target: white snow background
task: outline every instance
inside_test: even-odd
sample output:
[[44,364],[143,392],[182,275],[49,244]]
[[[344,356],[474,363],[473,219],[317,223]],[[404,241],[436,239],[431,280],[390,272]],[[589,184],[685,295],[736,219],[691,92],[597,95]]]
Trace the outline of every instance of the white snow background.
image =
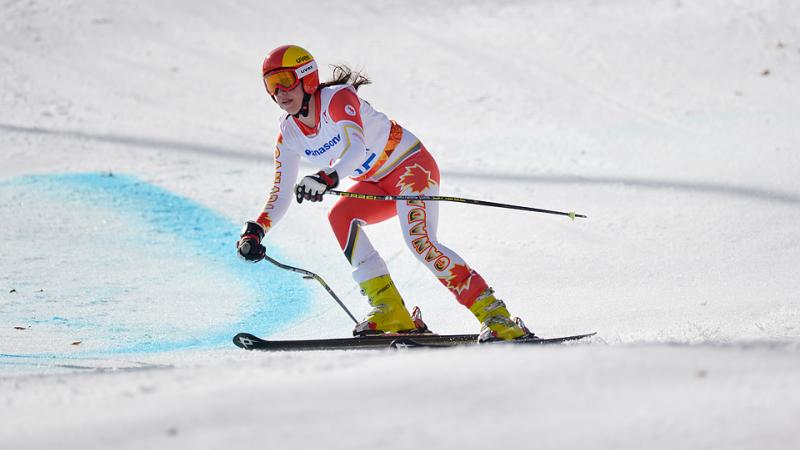
[[[407,1],[258,2],[49,1],[2,1],[0,24],[0,449],[189,449],[274,448],[799,449],[800,442],[800,3],[794,1]],[[243,221],[256,217],[272,182],[271,157],[280,111],[265,94],[258,69],[267,50],[287,42],[302,45],[314,54],[328,78],[328,64],[345,63],[364,69],[374,82],[360,94],[420,137],[442,167],[442,194],[584,213],[586,220],[458,204],[441,203],[439,237],[486,277],[502,299],[542,337],[597,331],[590,341],[547,348],[487,347],[434,351],[266,353],[239,351],[229,340],[237,330],[275,338],[347,337],[353,324],[319,285],[265,264],[247,265],[235,258],[234,244]],[[322,203],[295,205],[267,239],[271,255],[320,274],[357,316],[369,310],[325,220],[333,198]],[[428,325],[438,332],[478,332],[476,320],[408,253],[394,220],[367,228],[409,304],[421,305]]]

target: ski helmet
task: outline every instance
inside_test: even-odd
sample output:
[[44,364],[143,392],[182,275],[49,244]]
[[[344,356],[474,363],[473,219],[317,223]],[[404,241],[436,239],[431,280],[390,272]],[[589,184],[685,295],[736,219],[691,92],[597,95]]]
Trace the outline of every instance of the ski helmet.
[[[311,54],[301,47],[294,45],[284,45],[271,50],[264,60],[262,67],[262,74],[268,93],[273,97],[276,89],[282,89],[286,90],[293,89],[298,83],[302,82],[304,92],[308,95],[313,94],[319,88],[319,74],[316,62]],[[278,75],[282,72],[286,72],[283,77]],[[271,74],[276,74],[272,77],[267,76]]]

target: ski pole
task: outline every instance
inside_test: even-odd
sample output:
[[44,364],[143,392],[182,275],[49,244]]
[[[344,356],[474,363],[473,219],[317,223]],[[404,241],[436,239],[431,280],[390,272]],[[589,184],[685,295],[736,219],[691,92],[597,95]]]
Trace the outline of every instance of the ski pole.
[[566,212],[500,203],[456,197],[444,196],[421,196],[399,195],[376,195],[353,193],[344,191],[330,190],[326,192],[339,196],[369,200],[386,200],[393,201],[400,200],[443,201],[447,201],[502,208],[529,211],[550,214],[566,216],[573,220],[576,218],[588,218],[584,215],[575,213],[574,211]]
[[322,285],[338,304],[356,324],[358,323],[357,319],[352,314],[324,280],[321,277],[314,273],[306,270],[281,263],[265,254],[264,259],[277,266],[283,269],[302,274],[304,279],[315,279]]

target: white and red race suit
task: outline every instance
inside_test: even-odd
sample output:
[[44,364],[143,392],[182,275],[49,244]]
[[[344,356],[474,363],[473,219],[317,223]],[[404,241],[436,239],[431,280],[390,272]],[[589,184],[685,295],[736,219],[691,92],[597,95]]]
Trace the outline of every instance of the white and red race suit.
[[[436,162],[417,137],[362,100],[350,84],[324,87],[315,94],[317,127],[312,129],[290,115],[283,115],[274,155],[275,177],[270,195],[257,221],[267,231],[282,218],[295,197],[293,190],[298,175],[300,157],[304,157],[320,169],[331,167],[341,179],[348,176],[357,181],[348,192],[373,195],[437,195],[439,188],[440,174]],[[437,240],[438,203],[422,201],[384,201],[341,197],[329,212],[330,224],[342,250],[353,268],[353,278],[359,283],[389,273],[386,264],[372,245],[363,229],[365,225],[381,222],[395,216],[399,219],[405,242],[417,257],[456,297],[459,302],[469,308],[488,286],[482,277],[467,265],[459,255]]]

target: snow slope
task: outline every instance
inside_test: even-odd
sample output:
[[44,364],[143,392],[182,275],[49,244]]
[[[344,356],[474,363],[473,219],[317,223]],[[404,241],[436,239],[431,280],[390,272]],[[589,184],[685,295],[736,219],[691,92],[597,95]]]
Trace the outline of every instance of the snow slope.
[[[48,2],[3,1],[0,28],[0,398],[1,448],[173,448],[419,446],[474,448],[525,446],[540,448],[799,448],[800,382],[800,129],[800,5],[790,1],[579,1],[310,2],[279,7],[261,2]],[[348,335],[352,323],[318,285],[272,267],[239,263],[232,251],[241,222],[255,216],[271,184],[271,156],[279,110],[266,96],[258,72],[265,51],[289,41],[303,45],[324,65],[343,62],[366,70],[375,83],[362,89],[362,96],[418,135],[440,162],[445,194],[585,213],[586,221],[443,202],[438,236],[485,276],[511,308],[542,336],[599,331],[590,343],[552,348],[471,348],[444,352],[257,354],[237,351],[228,340],[235,330],[292,338]],[[269,238],[272,255],[320,274],[357,316],[368,311],[324,218],[331,201],[293,207]],[[440,332],[477,331],[476,322],[406,251],[393,221],[367,229],[408,301],[422,306],[428,325]]]

